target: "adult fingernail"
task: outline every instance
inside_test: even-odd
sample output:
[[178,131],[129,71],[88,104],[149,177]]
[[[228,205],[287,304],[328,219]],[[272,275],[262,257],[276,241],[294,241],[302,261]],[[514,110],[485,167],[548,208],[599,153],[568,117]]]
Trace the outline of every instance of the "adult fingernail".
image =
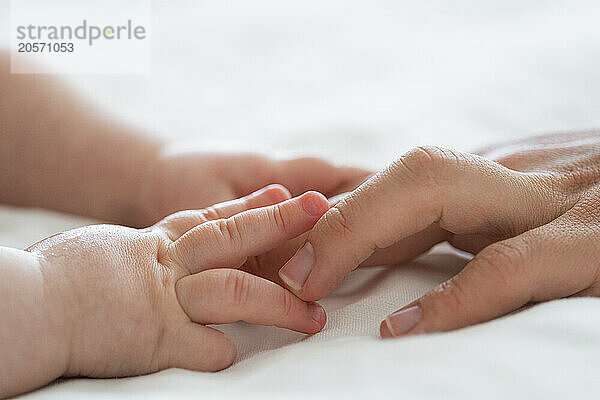
[[401,335],[407,332],[417,325],[421,318],[422,312],[420,305],[416,305],[411,307],[397,311],[387,317],[385,321],[390,334],[394,337]]
[[308,311],[310,315],[312,320],[316,322],[320,325],[324,325],[325,320],[326,316],[325,312],[322,306],[317,303],[313,302],[309,303],[308,304]]
[[279,275],[284,282],[291,288],[296,291],[300,290],[307,279],[314,265],[314,250],[309,241],[303,247],[298,250],[295,254],[279,271]]
[[316,217],[321,217],[328,209],[329,205],[325,197],[319,193],[315,192],[309,192],[301,197],[301,203],[303,208],[305,212],[311,216]]

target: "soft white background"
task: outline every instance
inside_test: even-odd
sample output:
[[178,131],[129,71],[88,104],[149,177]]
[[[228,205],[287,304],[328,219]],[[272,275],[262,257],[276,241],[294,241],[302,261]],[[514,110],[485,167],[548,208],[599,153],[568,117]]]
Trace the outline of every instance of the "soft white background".
[[[437,144],[463,150],[532,133],[600,126],[600,1],[479,1],[475,0],[435,1],[153,1],[152,60],[150,75],[63,77],[102,111],[127,120],[153,134],[174,140],[198,141],[207,146],[259,150],[281,155],[292,153],[317,154],[340,162],[380,168],[416,144]],[[240,362],[218,375],[171,370],[150,376],[115,380],[70,380],[34,393],[30,397],[132,396],[198,398],[225,397],[292,397],[495,398],[597,398],[600,388],[600,299],[564,300],[538,306],[494,322],[455,332],[387,342],[377,339],[377,325],[385,315],[422,294],[460,268],[465,258],[441,247],[432,254],[403,267],[355,272],[339,290],[322,302],[330,315],[326,330],[311,338],[280,330],[236,323],[224,329],[239,340]],[[40,211],[0,208],[0,245],[23,247],[47,235],[87,221]],[[0,46],[8,44],[8,0],[0,0]],[[40,7],[48,7],[53,2],[39,0]]]

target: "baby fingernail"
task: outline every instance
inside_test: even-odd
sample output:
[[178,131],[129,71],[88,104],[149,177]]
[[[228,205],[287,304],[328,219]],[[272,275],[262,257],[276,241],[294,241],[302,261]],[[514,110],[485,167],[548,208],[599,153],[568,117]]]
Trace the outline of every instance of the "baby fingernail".
[[288,189],[281,185],[274,184],[276,185],[269,185],[268,188],[267,193],[273,201],[280,202],[291,198],[291,195]]
[[251,196],[256,197],[265,195],[269,197],[273,201],[277,203],[284,201],[292,197],[289,192],[284,186],[277,184],[272,184],[261,189],[251,194]]
[[325,312],[323,308],[319,304],[312,302],[308,304],[308,311],[311,317],[311,319],[320,324],[324,322],[325,317]]
[[279,275],[284,282],[291,288],[296,291],[300,290],[307,279],[314,265],[314,250],[309,241],[302,247],[296,253],[279,271]]
[[309,192],[302,196],[300,200],[303,208],[305,212],[311,216],[316,217],[321,217],[328,209],[329,205],[326,199],[320,194],[316,192]]
[[387,317],[385,321],[388,329],[392,336],[397,336],[407,332],[417,325],[421,318],[422,311],[420,306],[416,305],[411,307],[397,311]]

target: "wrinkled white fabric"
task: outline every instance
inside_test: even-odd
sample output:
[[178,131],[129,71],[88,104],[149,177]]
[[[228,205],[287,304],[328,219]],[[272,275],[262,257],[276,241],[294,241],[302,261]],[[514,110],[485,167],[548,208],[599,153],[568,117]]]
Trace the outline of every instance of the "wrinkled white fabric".
[[[164,137],[176,140],[199,141],[204,148],[259,150],[271,149],[277,155],[316,154],[341,162],[380,168],[416,144],[436,144],[463,150],[529,133],[600,126],[600,36],[598,32],[599,1],[392,1],[201,1],[155,2],[152,32],[153,60],[151,76],[77,76],[63,78],[100,108]],[[455,273],[466,262],[465,256],[443,246],[403,267],[363,269],[353,273],[340,289],[322,301],[330,318],[323,333],[310,337],[278,329],[237,323],[222,328],[238,342],[239,361],[227,371],[211,374],[172,370],[136,378],[100,380],[76,379],[63,381],[25,396],[31,398],[131,397],[166,398],[318,398],[379,397],[432,399],[447,398],[597,398],[600,391],[600,299],[568,299],[543,304],[486,324],[453,332],[384,342],[377,338],[381,319]],[[52,233],[90,222],[43,211],[0,208],[0,244],[22,248]],[[0,24],[7,24],[8,0],[0,0]],[[2,29],[0,45],[7,46],[6,29]]]

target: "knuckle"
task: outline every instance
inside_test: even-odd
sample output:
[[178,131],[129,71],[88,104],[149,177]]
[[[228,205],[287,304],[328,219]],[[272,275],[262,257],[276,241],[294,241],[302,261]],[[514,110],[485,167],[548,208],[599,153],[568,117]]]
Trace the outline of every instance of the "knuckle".
[[529,179],[524,180],[528,187],[533,188],[537,188],[540,193],[548,193],[552,195],[547,197],[548,207],[562,213],[573,207],[577,200],[581,197],[581,193],[577,188],[577,184],[575,183],[573,174],[565,174],[561,172],[534,172],[527,175]]
[[515,278],[522,275],[528,252],[528,246],[525,240],[521,239],[519,244],[515,244],[505,241],[494,243],[483,250],[476,256],[478,263],[479,271],[485,275],[487,279],[497,280],[499,285],[512,285]]
[[589,225],[589,227],[597,228],[600,223],[600,190],[596,188],[589,191],[579,198],[576,204],[571,208],[570,212],[573,216],[578,224]]
[[226,298],[230,300],[231,303],[235,305],[246,304],[250,297],[251,286],[248,275],[245,274],[237,270],[231,270],[226,275],[224,283],[224,291],[227,295]]
[[454,170],[458,166],[462,159],[460,155],[454,151],[435,146],[420,146],[412,149],[393,163],[391,167],[392,172],[401,173],[405,171],[414,178],[418,178],[420,180],[425,179],[437,182],[444,178],[448,172]]
[[345,237],[349,235],[352,231],[348,208],[348,204],[346,199],[344,199],[339,202],[333,207],[324,214],[323,218],[323,222],[329,231],[341,237]]
[[575,163],[564,163],[558,166],[551,172],[559,188],[568,192],[580,194],[584,192],[589,188],[597,186],[600,181],[600,170],[594,166],[600,161],[600,156],[596,154],[592,151],[577,162]]
[[204,213],[204,210],[196,211],[198,210],[183,210],[166,217],[154,226],[161,227],[171,241],[175,241],[191,229],[208,221]]

